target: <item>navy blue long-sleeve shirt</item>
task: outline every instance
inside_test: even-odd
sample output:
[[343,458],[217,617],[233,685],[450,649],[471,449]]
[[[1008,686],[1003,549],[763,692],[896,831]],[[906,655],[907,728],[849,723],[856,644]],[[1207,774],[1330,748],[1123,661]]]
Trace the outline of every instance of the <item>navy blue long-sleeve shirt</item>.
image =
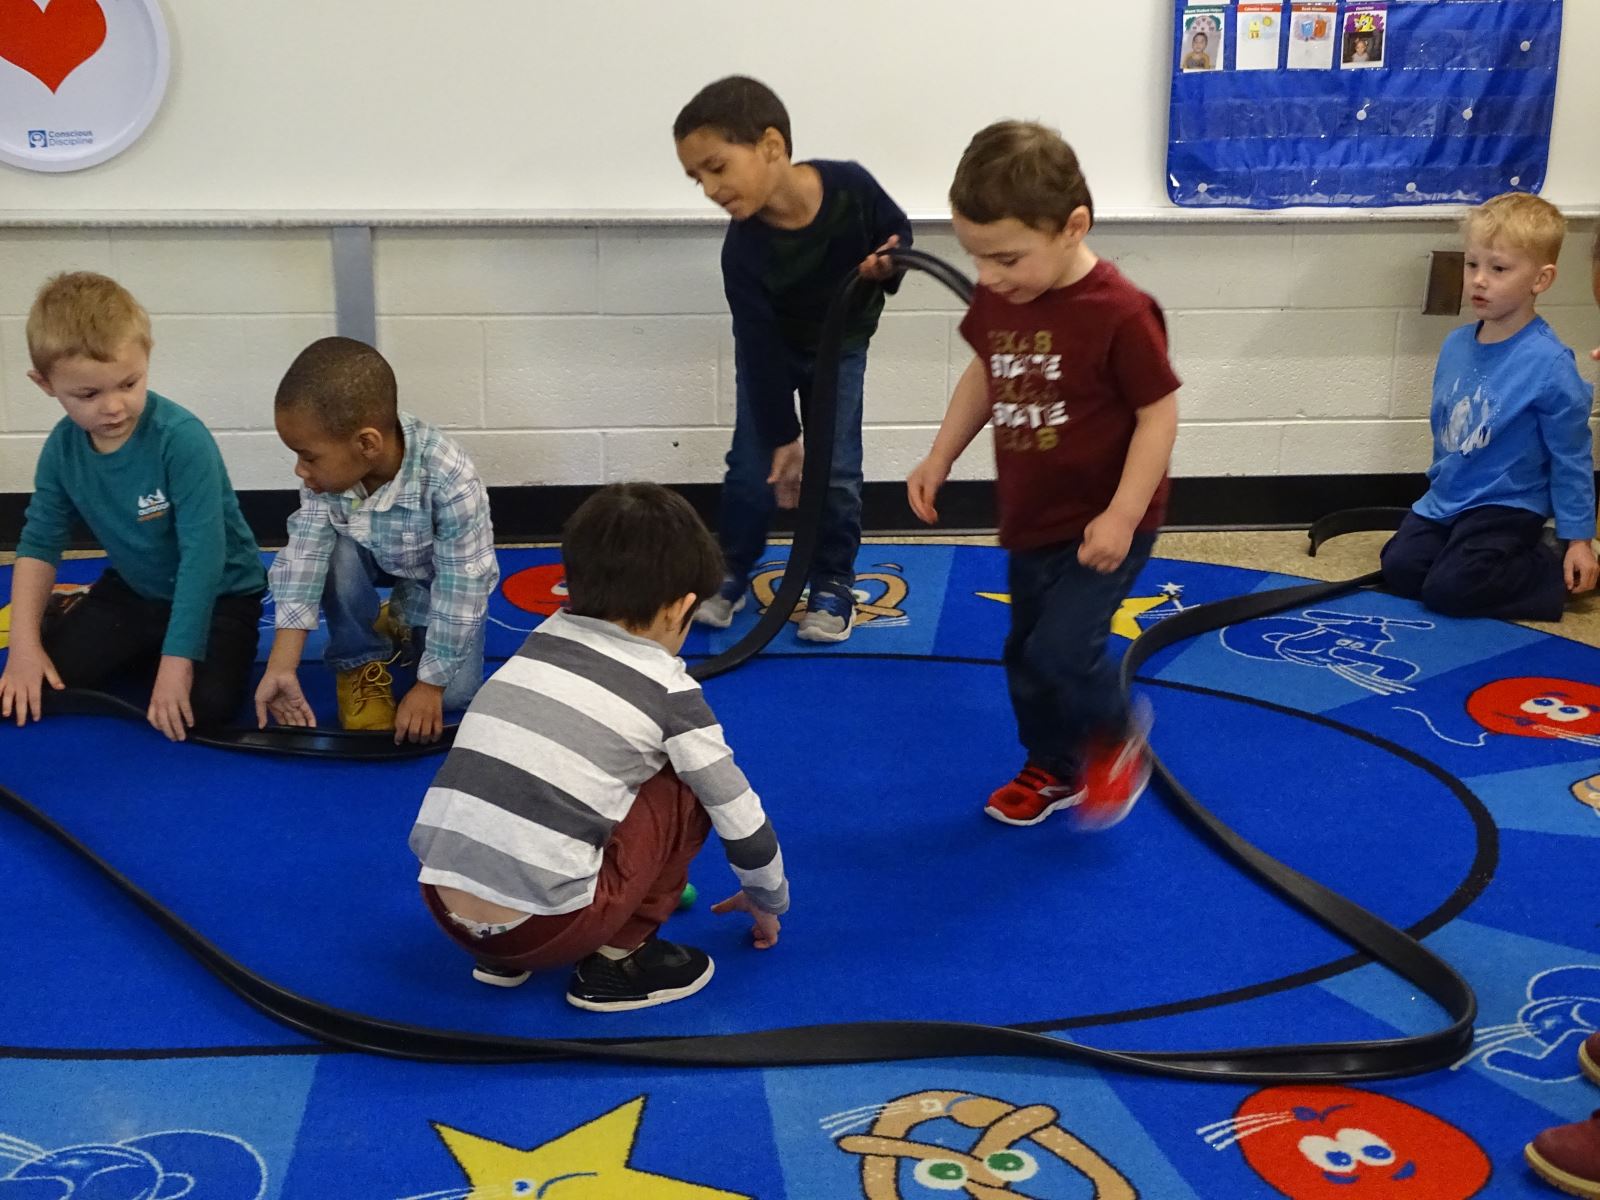
[[[754,399],[752,410],[760,439],[772,449],[793,441],[801,434],[793,398],[800,383],[791,366],[794,351],[808,356],[816,352],[824,316],[843,280],[890,237],[899,234],[901,248],[911,245],[912,233],[907,216],[863,167],[853,162],[814,160],[805,164],[817,170],[822,182],[822,201],[816,217],[804,229],[779,229],[755,217],[731,223],[725,238],[721,261],[741,370],[751,376],[743,381]],[[846,329],[845,350],[864,346],[876,329],[884,301],[879,295],[853,312]]]

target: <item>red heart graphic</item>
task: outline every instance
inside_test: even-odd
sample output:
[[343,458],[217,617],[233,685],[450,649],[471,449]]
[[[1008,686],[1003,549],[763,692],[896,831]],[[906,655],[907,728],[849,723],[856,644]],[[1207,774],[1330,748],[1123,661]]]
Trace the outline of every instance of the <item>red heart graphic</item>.
[[107,29],[104,13],[97,0],[51,0],[42,11],[34,0],[0,0],[0,56],[34,76],[54,92],[72,72],[95,54],[104,44]]

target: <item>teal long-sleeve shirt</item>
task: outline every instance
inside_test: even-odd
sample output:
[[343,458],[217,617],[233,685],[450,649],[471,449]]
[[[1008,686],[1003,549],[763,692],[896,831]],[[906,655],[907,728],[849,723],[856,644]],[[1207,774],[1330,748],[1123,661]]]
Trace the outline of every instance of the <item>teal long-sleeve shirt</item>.
[[81,518],[107,553],[110,564],[138,595],[173,606],[162,653],[202,662],[205,657],[213,608],[218,595],[249,594],[265,590],[266,577],[256,542],[242,515],[218,447],[202,421],[180,406],[151,391],[133,434],[118,450],[103,454],[94,449],[89,434],[64,417],[55,427],[41,450],[17,555],[55,564],[68,543],[74,518]]

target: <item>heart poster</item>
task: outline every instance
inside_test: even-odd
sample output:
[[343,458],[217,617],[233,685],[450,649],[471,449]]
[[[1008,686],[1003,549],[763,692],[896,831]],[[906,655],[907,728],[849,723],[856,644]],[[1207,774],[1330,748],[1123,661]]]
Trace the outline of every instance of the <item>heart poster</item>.
[[158,0],[0,0],[0,163],[40,171],[71,171],[99,164],[126,149],[146,130],[161,104],[169,73],[169,42]]

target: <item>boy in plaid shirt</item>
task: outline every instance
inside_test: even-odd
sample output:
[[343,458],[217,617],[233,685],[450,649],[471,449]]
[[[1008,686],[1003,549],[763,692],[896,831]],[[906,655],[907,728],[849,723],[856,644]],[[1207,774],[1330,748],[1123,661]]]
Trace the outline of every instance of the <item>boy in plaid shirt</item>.
[[[344,729],[395,730],[395,740],[434,741],[443,729],[443,711],[464,709],[482,684],[484,635],[488,600],[498,579],[487,493],[466,453],[438,430],[397,408],[397,384],[390,366],[374,348],[348,338],[328,337],[310,345],[293,363],[276,392],[275,419],[280,439],[297,454],[296,474],[303,483],[301,508],[288,520],[289,540],[269,571],[276,610],[276,636],[256,698],[257,721],[309,727],[317,724],[295,675],[307,636],[317,626],[319,605],[326,612],[330,637],[324,659],[336,673],[340,722]],[[388,664],[396,659],[395,640],[409,641],[419,655],[416,683],[396,705]],[[382,612],[377,587],[393,586],[387,614]]]

